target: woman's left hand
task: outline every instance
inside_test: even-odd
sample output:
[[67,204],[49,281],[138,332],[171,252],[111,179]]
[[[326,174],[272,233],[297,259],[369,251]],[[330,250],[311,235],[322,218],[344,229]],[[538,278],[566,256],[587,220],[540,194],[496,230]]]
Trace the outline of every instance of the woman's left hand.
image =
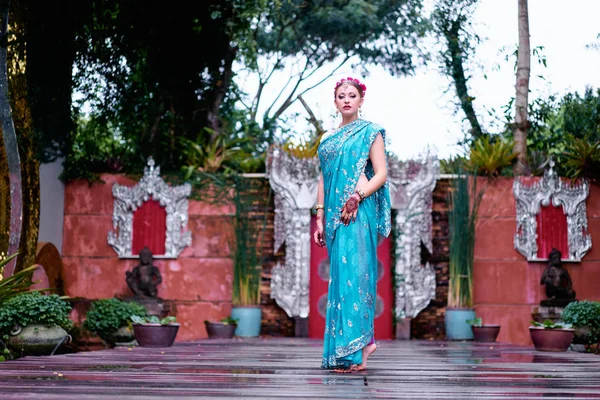
[[361,200],[360,196],[355,192],[348,200],[342,209],[341,218],[342,223],[347,226],[351,222],[355,222],[358,211],[358,206]]

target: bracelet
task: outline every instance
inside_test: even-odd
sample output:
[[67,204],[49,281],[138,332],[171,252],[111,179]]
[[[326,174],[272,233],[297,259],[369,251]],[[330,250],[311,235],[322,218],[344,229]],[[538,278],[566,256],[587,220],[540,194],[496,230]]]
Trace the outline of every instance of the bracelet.
[[355,193],[357,193],[360,197],[361,201],[364,200],[365,196],[365,194],[361,189],[357,188],[355,191]]
[[324,209],[324,205],[322,204],[316,204],[314,207],[315,210]]

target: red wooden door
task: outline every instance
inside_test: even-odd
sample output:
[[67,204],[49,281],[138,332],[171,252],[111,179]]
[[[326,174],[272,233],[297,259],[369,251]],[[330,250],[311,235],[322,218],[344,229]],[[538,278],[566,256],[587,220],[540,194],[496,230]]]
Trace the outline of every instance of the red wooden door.
[[166,210],[157,200],[149,199],[142,204],[134,213],[133,220],[132,245],[132,254],[137,255],[146,246],[150,249],[153,255],[164,255],[166,250],[165,248],[166,234]]
[[536,238],[538,250],[537,258],[547,259],[549,254],[554,247],[562,253],[562,258],[569,258],[568,235],[568,228],[567,219],[562,206],[556,207],[551,204],[548,206],[542,206],[539,213],[536,215],[537,229],[537,238]]
[[[309,338],[323,338],[325,326],[325,319],[329,273],[329,261],[326,248],[320,248],[314,242],[311,235],[310,285],[309,294],[310,311],[308,321]],[[377,298],[375,320],[375,336],[376,340],[393,338],[393,314],[394,296],[392,286],[391,272],[390,237],[381,240],[377,251],[379,264],[378,270]],[[313,215],[311,222],[311,234],[316,229],[316,219]]]

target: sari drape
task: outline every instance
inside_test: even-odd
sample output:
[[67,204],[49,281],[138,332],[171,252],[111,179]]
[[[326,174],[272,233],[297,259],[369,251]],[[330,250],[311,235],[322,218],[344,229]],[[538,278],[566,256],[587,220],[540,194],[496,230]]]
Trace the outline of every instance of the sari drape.
[[369,158],[369,151],[376,137],[380,134],[385,144],[385,130],[378,125],[359,119],[339,129],[323,139],[319,147],[318,152],[324,184],[325,239],[330,261],[330,272],[322,364],[322,368],[346,368],[362,362],[362,349],[373,340],[374,332],[374,319],[376,300],[378,235],[388,236],[391,229],[389,186],[387,182],[374,193],[360,202],[356,220],[345,227],[340,220],[342,208],[349,197],[353,194],[360,176],[363,172],[370,180],[374,174],[373,166]]

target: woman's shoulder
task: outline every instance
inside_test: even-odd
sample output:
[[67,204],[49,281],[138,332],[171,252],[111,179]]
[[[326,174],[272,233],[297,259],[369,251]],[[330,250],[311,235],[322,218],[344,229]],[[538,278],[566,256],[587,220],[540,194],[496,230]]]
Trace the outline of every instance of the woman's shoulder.
[[385,131],[385,129],[380,125],[374,122],[370,121],[364,121],[368,123],[367,125],[371,130],[376,131]]

